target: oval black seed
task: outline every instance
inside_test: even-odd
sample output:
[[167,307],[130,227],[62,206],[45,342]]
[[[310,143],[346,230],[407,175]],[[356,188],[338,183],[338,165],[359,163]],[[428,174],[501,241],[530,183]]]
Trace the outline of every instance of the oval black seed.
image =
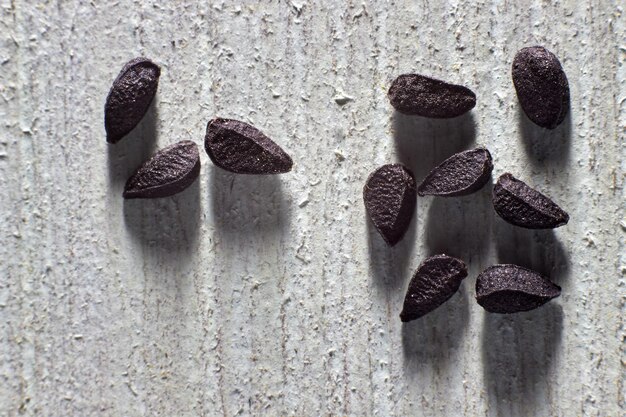
[[416,183],[412,171],[400,164],[389,164],[376,169],[368,178],[363,190],[363,194],[366,210],[372,222],[387,244],[393,246],[401,240],[410,224],[416,204]]
[[498,180],[493,189],[493,205],[495,210],[499,216],[508,222],[517,226],[532,229],[544,229],[555,228],[567,224],[569,220],[569,215],[555,203],[551,199],[514,177],[509,173],[504,173]]
[[244,122],[230,119],[216,118],[208,122],[205,139],[205,149],[213,163],[221,168],[231,172],[243,174],[277,174],[289,172],[293,164],[291,157],[278,145],[256,128]]
[[467,276],[467,268],[464,262],[456,258],[445,255],[435,255],[424,260],[418,268],[409,285],[405,298],[403,308],[400,317],[402,322],[407,322],[418,318],[434,310],[450,298],[457,292],[462,280]]
[[137,58],[128,62],[123,68],[115,80],[107,97],[105,107],[105,128],[107,135],[107,142],[116,143],[132,130],[141,120],[147,111],[157,91],[160,69],[156,64],[145,58]]
[[456,154],[447,159],[431,171],[418,187],[418,195],[422,196],[429,195],[442,196],[446,197],[467,195],[475,192],[482,188],[489,180],[493,168],[492,157],[488,150],[484,148],[478,148],[473,150],[464,151]]
[[496,313],[513,313],[531,310],[536,308],[559,296],[562,289],[537,272],[513,264],[503,264],[489,267],[478,276],[476,283],[476,298],[479,305],[489,312]]
[[409,115],[417,115],[432,118],[451,118],[459,116],[471,110],[476,105],[476,95],[469,89],[463,86],[447,83],[443,81],[417,74],[402,74],[394,80],[388,92],[389,99],[393,107],[401,113]]
[[513,81],[521,107],[532,122],[544,128],[555,129],[565,118],[570,106],[570,95],[568,81],[564,71],[557,57],[546,49],[540,46],[522,48],[515,56],[512,67],[512,75]]
[[126,199],[139,198],[157,198],[170,196],[182,191],[192,184],[199,175],[200,171],[200,161],[198,147],[193,141],[184,140],[162,149],[140,167],[127,181],[123,195]]

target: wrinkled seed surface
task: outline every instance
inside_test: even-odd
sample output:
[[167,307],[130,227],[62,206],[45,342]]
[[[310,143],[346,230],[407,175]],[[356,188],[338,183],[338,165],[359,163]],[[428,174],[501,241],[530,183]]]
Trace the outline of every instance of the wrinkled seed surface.
[[128,199],[133,198],[157,198],[170,196],[186,189],[198,176],[200,172],[200,161],[198,147],[194,142],[185,140],[166,147],[159,151],[139,168],[129,179],[126,184],[123,196]]
[[570,106],[570,93],[568,81],[564,71],[557,57],[545,48],[540,46],[522,48],[515,56],[512,67],[512,78],[521,107],[531,121],[544,128],[553,129],[564,121]]
[[428,176],[424,179],[418,188],[418,195],[423,196],[427,195],[444,196],[461,196],[473,193],[481,189],[489,180],[493,168],[492,157],[488,150],[484,148],[477,148],[477,149],[460,152],[452,156],[444,161],[430,172]]
[[452,84],[429,77],[417,74],[402,74],[394,80],[388,92],[388,96],[391,104],[398,112],[409,115],[417,115],[432,118],[451,118],[459,116],[471,110],[476,105],[476,95],[469,89],[463,86]]
[[434,310],[450,298],[457,292],[462,281],[467,275],[467,268],[464,262],[456,258],[445,255],[436,255],[428,258],[421,263],[411,281],[406,294],[402,311],[400,317],[403,322],[406,322],[417,319]]
[[291,157],[279,146],[262,132],[247,123],[236,120],[220,118],[216,118],[208,122],[205,138],[205,149],[213,163],[221,168],[231,172],[243,174],[277,174],[289,172],[293,164]]
[[401,240],[409,226],[415,209],[416,201],[416,183],[412,172],[406,167],[400,164],[389,164],[376,169],[368,178],[364,187],[363,194],[364,201],[367,212],[372,222],[387,244],[393,246]]
[[560,295],[561,288],[536,272],[516,265],[508,264],[490,266],[478,276],[476,283],[476,301],[488,311],[494,313],[512,313],[532,310],[544,304],[550,300]]
[[569,215],[549,198],[516,178],[511,173],[505,173],[498,180],[494,187],[493,194],[493,206],[498,215],[506,221],[517,226],[532,229],[542,229],[555,228],[567,224],[569,220]]
[[105,128],[107,135],[107,142],[116,143],[132,130],[141,120],[147,111],[156,93],[161,69],[151,61],[145,58],[137,58],[128,62],[123,68],[113,83],[105,103]]

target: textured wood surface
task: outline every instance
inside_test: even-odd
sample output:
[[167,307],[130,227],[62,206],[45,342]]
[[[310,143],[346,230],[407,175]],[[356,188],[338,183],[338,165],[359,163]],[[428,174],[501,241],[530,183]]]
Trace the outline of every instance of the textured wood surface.
[[[0,0],[0,276],[0,416],[214,416],[252,415],[337,416],[615,416],[624,415],[626,250],[624,246],[624,155],[626,120],[626,19],[621,1],[326,1],[201,2],[197,1],[38,1]],[[480,144],[488,147],[495,157],[494,179],[507,170],[553,197],[572,216],[569,224],[552,232],[520,230],[501,221],[492,211],[489,186],[473,196],[450,199],[420,198],[409,233],[397,247],[389,249],[366,220],[360,192],[368,173],[383,163],[405,162],[420,179],[447,155]],[[203,151],[201,179],[181,195],[154,201],[122,201],[121,192],[128,175],[154,150],[185,138],[202,144],[207,121],[214,116],[237,118],[254,124],[291,153],[296,164],[291,174],[269,177],[238,176],[216,169]],[[520,111],[510,77],[510,64],[519,47],[542,44],[559,56],[569,79],[572,97],[570,117],[554,132],[535,128]],[[508,316],[486,314],[474,301],[475,276],[495,262],[514,262],[543,272],[564,288],[561,297],[536,311]],[[109,87],[126,60],[145,55],[163,66],[159,92],[150,113],[132,134],[115,146],[106,145],[102,111]],[[471,114],[445,122],[395,115],[385,95],[392,79],[403,72],[418,72],[469,86],[479,98]],[[452,300],[422,319],[402,326],[398,316],[410,276],[424,257],[441,251],[466,260],[471,273]]]

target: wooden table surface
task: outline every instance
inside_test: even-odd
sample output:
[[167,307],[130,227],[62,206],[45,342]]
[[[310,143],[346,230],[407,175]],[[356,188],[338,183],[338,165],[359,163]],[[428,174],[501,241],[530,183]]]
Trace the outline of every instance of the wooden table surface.
[[[411,416],[617,416],[625,414],[626,264],[624,202],[626,103],[626,19],[621,1],[305,1],[172,1],[0,0],[0,403],[0,416]],[[420,198],[408,235],[390,250],[365,218],[361,189],[370,171],[385,163],[405,162],[420,181],[432,167],[456,151],[484,145],[494,154],[494,179],[508,171],[546,193],[570,213],[570,224],[552,231],[530,231],[505,224],[491,209],[491,186],[462,198]],[[201,176],[187,191],[168,199],[123,201],[121,194],[126,178],[156,149],[187,138],[202,146],[207,121],[216,116],[240,119],[258,126],[293,156],[294,171],[280,176],[238,176],[215,168],[203,150]],[[511,80],[511,63],[517,49],[540,44],[557,54],[568,76],[572,99],[570,117],[553,132],[536,127],[521,112]],[[506,261],[544,272],[563,288],[561,297],[532,312],[512,315],[487,314],[475,301],[475,278],[485,267]],[[136,130],[115,146],[105,143],[102,108],[111,83],[125,62],[136,56],[148,56],[162,67],[155,104]],[[470,87],[479,97],[473,111],[454,120],[432,120],[395,114],[385,94],[393,78],[405,72],[418,72]],[[469,276],[448,303],[421,319],[402,325],[398,316],[409,280],[418,264],[428,255],[444,252],[461,258],[469,265]]]

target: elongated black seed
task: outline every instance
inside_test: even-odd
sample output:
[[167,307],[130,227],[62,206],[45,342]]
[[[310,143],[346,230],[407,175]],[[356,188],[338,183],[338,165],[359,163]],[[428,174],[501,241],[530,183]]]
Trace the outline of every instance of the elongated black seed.
[[205,149],[213,163],[221,168],[231,172],[243,174],[276,174],[285,173],[291,170],[293,162],[290,156],[278,145],[256,128],[244,122],[230,119],[217,118],[208,122],[205,139]]
[[157,91],[160,69],[156,64],[145,58],[137,58],[128,62],[123,68],[115,80],[106,99],[105,110],[105,128],[107,135],[107,142],[116,143],[132,130],[141,120],[147,111]]
[[515,178],[509,173],[505,173],[498,180],[494,187],[493,194],[493,202],[494,208],[498,215],[509,223],[522,227],[532,229],[542,229],[555,228],[567,224],[569,220],[569,215],[549,198],[521,181]]
[[377,169],[369,176],[363,190],[363,194],[366,210],[372,222],[388,245],[393,246],[401,240],[407,230],[412,218],[416,203],[416,183],[412,171],[400,164],[388,164]]
[[459,116],[471,110],[476,105],[476,95],[469,89],[463,86],[453,84],[418,74],[402,74],[394,80],[388,92],[388,96],[392,105],[398,112],[409,115],[417,115],[432,118],[451,118]]
[[406,322],[417,319],[434,310],[454,295],[458,290],[462,280],[467,276],[467,269],[464,262],[456,258],[445,255],[435,255],[424,260],[418,268],[410,283],[406,294],[402,311],[400,315],[401,321]]
[[418,195],[422,196],[429,195],[442,196],[447,197],[468,195],[475,192],[482,188],[489,180],[493,168],[492,157],[488,150],[484,148],[478,148],[473,150],[464,151],[456,154],[447,159],[431,171],[418,187]]
[[516,55],[513,62],[512,71],[513,81],[521,107],[532,122],[544,128],[555,129],[565,118],[570,106],[570,94],[568,81],[565,73],[557,57],[545,48],[540,46],[522,48]]
[[532,310],[544,304],[550,300],[560,295],[561,288],[537,272],[515,265],[503,264],[489,267],[478,276],[476,283],[476,300],[486,310],[493,313],[512,313]]
[[192,184],[200,172],[200,163],[198,146],[192,141],[184,140],[162,149],[140,167],[127,181],[123,195],[126,199],[139,198],[157,198],[170,196],[182,191]]

